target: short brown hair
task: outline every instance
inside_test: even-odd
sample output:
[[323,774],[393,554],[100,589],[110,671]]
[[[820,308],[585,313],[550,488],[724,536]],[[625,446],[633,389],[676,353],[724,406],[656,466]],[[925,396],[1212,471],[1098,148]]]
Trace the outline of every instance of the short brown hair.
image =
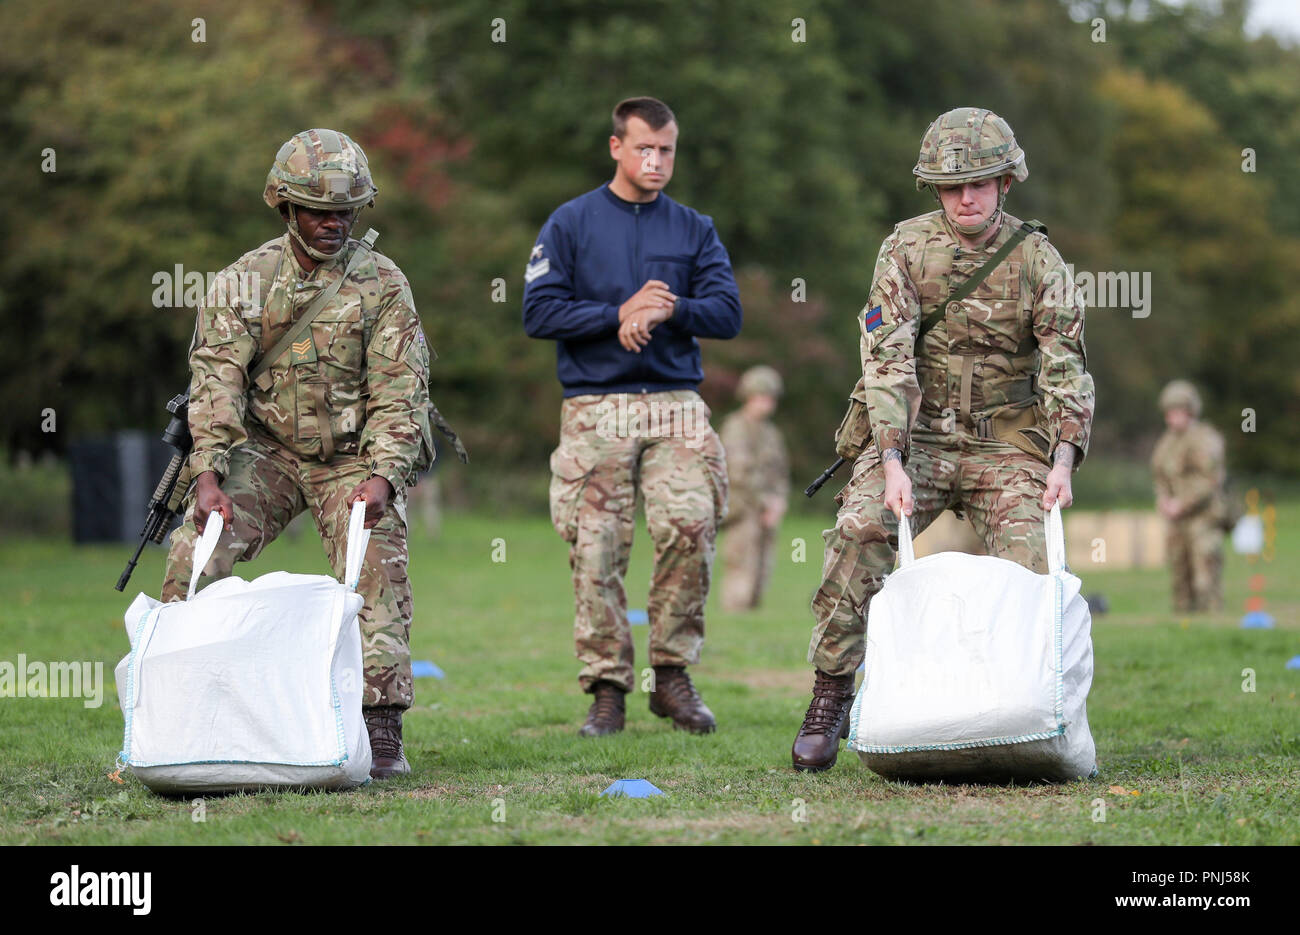
[[646,122],[652,130],[658,131],[671,122],[676,122],[675,116],[669,107],[658,99],[643,96],[625,99],[615,106],[612,115],[614,135],[621,140],[625,138],[627,127],[627,120],[631,117],[638,117]]

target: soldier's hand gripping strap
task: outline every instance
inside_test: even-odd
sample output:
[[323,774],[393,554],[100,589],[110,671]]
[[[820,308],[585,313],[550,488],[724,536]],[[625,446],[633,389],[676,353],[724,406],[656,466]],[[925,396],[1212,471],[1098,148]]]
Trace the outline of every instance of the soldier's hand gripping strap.
[[962,301],[970,295],[987,276],[993,272],[1030,233],[1040,232],[1046,233],[1046,226],[1036,219],[1022,224],[1007,242],[974,273],[968,281],[951,293],[934,308],[921,322],[916,339],[918,345],[925,334],[942,320],[949,306]]
[[342,286],[369,253],[379,234],[374,229],[368,229],[353,253],[342,276],[320,293],[303,314],[259,361],[249,374],[249,384],[255,384],[265,392],[271,390],[272,384],[268,371],[272,364],[289,351],[291,345],[305,333],[314,319],[334,297]]

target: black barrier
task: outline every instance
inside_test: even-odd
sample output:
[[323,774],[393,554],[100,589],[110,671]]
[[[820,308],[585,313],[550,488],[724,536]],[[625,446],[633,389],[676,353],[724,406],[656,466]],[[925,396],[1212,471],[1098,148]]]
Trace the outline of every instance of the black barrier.
[[138,540],[153,488],[173,452],[151,432],[132,430],[79,439],[69,444],[68,456],[72,477],[72,506],[73,538],[76,543],[134,542]]

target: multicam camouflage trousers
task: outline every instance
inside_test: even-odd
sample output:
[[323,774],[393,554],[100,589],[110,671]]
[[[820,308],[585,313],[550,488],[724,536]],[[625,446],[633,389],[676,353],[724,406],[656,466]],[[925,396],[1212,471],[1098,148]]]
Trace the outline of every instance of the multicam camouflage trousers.
[[[956,433],[942,434],[919,430],[913,434],[906,472],[913,484],[914,510],[909,520],[913,535],[918,535],[945,509],[959,505],[992,555],[1015,561],[1037,573],[1047,573],[1042,502],[1048,469],[1044,462],[996,439],[981,439],[959,428]],[[896,517],[884,504],[885,470],[872,444],[856,461],[852,478],[836,498],[840,507],[835,527],[824,532],[825,549],[822,582],[811,603],[815,620],[808,661],[829,675],[853,674],[864,659],[867,616],[871,598],[882,588],[884,576],[893,569],[898,546]]]
[[1171,570],[1175,611],[1197,612],[1202,611],[1220,611],[1223,607],[1222,587],[1223,531],[1213,516],[1191,516],[1169,523],[1166,541]]
[[740,612],[758,607],[774,566],[776,531],[762,522],[762,509],[754,509],[729,523],[724,532],[721,545],[723,572],[721,606],[726,612]]
[[[231,575],[234,562],[252,560],[300,513],[309,508],[336,578],[344,575],[346,542],[350,508],[346,501],[353,488],[370,477],[369,462],[355,455],[336,455],[330,463],[297,457],[271,442],[254,436],[231,453],[229,472],[220,487],[234,504],[234,523],[225,530],[198,586]],[[371,534],[357,590],[366,600],[360,615],[365,685],[363,704],[369,706],[392,705],[407,709],[413,702],[412,678],[408,640],[413,600],[407,573],[407,538],[404,490],[398,490]],[[193,520],[194,504],[191,499],[182,525],[172,534],[162,601],[185,599],[198,535]]]
[[698,663],[704,636],[704,608],[710,584],[717,527],[726,512],[727,473],[722,444],[709,423],[710,410],[694,391],[680,390],[641,394],[582,395],[566,399],[562,406],[560,443],[551,457],[550,511],[554,527],[569,544],[576,603],[575,622],[576,656],[584,664],[578,679],[583,690],[590,693],[599,679],[611,682],[628,692],[634,687],[633,652],[624,585],[632,542],[638,493],[644,498],[648,529],[654,544],[654,565],[648,600],[650,664],[682,666]]

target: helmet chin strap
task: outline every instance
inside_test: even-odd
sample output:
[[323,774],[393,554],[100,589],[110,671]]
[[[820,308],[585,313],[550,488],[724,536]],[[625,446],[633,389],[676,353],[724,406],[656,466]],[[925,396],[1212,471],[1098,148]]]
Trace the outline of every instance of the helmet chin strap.
[[[337,257],[347,246],[347,237],[343,237],[343,242],[338,249],[332,253],[325,253],[312,248],[301,235],[298,225],[296,214],[296,205],[292,202],[288,202],[289,219],[288,228],[291,235],[309,256],[319,261],[326,261]],[[354,226],[360,209],[353,209],[353,224]]]
[[[981,234],[988,230],[1000,220],[1006,193],[1006,187],[1002,181],[1002,177],[998,178],[998,201],[997,208],[981,223],[977,225],[963,225],[958,223],[950,217],[948,219],[954,228],[962,234],[969,237]],[[929,184],[932,193],[942,208],[942,201],[939,197],[937,185]]]

